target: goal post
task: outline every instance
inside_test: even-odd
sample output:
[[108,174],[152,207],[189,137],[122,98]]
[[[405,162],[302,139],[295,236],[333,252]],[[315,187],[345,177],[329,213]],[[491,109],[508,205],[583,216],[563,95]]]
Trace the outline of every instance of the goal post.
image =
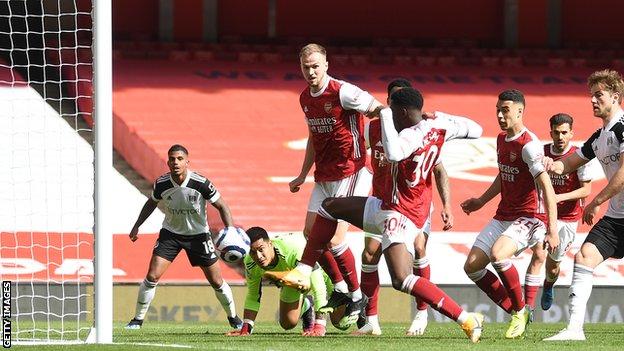
[[9,1],[1,0],[0,5],[0,156],[6,166],[0,167],[0,238],[0,276],[3,292],[10,291],[9,313],[3,313],[3,324],[10,322],[9,343],[112,343],[113,284],[113,235],[111,227],[112,190],[112,51],[111,0],[27,0]]
[[113,165],[112,120],[112,10],[112,2],[107,0],[94,0],[94,38],[94,98],[95,113],[94,117],[95,157],[95,224],[94,228],[95,242],[95,321],[94,326],[97,343],[112,343],[113,297],[113,235],[110,224],[113,219],[111,214],[112,202],[112,186],[111,182]]

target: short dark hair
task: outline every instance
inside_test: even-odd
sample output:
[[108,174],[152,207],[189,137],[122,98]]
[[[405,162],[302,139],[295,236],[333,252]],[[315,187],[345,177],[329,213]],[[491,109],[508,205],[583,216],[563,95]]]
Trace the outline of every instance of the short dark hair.
[[396,78],[389,83],[387,87],[387,93],[389,96],[392,90],[393,89],[397,87],[404,88],[411,88],[412,86],[410,81],[404,78]]
[[525,102],[524,94],[520,91],[516,89],[507,89],[509,90],[505,90],[499,94],[498,99],[501,101],[511,101],[515,103],[521,103],[522,105],[526,105]]
[[573,118],[569,115],[565,113],[559,113],[554,115],[549,119],[551,129],[556,126],[558,126],[566,123],[569,124],[571,130],[573,126]]
[[171,146],[168,151],[168,154],[173,153],[171,152],[181,151],[187,155],[189,154],[187,149],[183,146],[179,144],[175,144]]
[[393,93],[390,98],[392,103],[397,106],[408,108],[414,108],[422,111],[424,100],[422,94],[417,90],[413,88],[403,88]]
[[270,241],[269,236],[267,232],[264,228],[256,226],[257,227],[252,227],[246,230],[246,232],[250,240],[250,244],[256,241],[261,239],[266,241]]

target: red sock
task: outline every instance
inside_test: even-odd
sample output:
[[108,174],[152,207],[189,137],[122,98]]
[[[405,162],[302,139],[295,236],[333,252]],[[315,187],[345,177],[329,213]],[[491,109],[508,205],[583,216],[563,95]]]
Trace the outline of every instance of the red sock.
[[[420,262],[420,267],[413,266],[413,273],[418,276],[419,276],[428,280],[430,280],[431,272],[431,271],[428,259],[424,262]],[[418,310],[426,310],[428,305],[421,299],[417,297],[415,298],[416,302],[416,306]],[[415,266],[418,263],[414,262]],[[422,259],[418,260],[421,261]]]
[[369,316],[373,315],[377,315],[378,298],[379,290],[379,277],[377,269],[371,272],[367,272],[364,264],[362,268],[361,281],[361,289],[363,294],[369,298],[368,303],[366,307],[366,315]]
[[[409,276],[404,283],[404,288],[409,288],[410,283],[413,285],[408,291],[412,295],[420,298],[439,312],[455,321],[456,321],[463,310],[453,299],[437,286],[429,281],[429,280],[412,275]],[[414,282],[409,282],[410,279],[416,281]]]
[[498,278],[494,273],[489,270],[486,270],[486,274],[480,279],[474,282],[480,289],[486,293],[488,297],[509,314],[512,310],[512,304],[507,292],[507,291]]
[[318,259],[319,264],[327,274],[331,280],[334,285],[339,282],[343,280],[342,275],[336,262],[333,256],[329,250],[325,250]]
[[524,293],[526,304],[530,306],[533,310],[535,307],[535,302],[537,294],[541,281],[540,276],[530,274],[526,274],[525,278]]
[[500,262],[494,262],[493,265],[497,272],[503,284],[512,303],[512,309],[515,311],[520,311],[525,305],[522,287],[520,282],[518,273],[514,265],[508,259]]
[[333,220],[317,215],[313,225],[305,248],[300,262],[309,266],[313,267],[318,260],[319,256],[324,252],[335,233],[337,226],[337,221]]
[[355,264],[355,260],[351,250],[346,243],[339,245],[340,249],[339,248],[340,253],[335,252],[333,248],[331,249],[337,264],[339,268],[343,278],[347,284],[350,292],[355,291],[360,288],[356,269]]

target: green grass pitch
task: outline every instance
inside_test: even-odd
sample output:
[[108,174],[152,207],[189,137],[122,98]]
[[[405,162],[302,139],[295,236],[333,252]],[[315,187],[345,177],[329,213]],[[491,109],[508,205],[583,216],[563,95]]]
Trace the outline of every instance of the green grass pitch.
[[[506,340],[503,335],[508,324],[496,323],[486,323],[481,343],[475,345],[471,344],[457,325],[453,323],[430,323],[425,335],[418,337],[407,337],[403,335],[407,324],[382,323],[383,336],[353,337],[330,326],[327,337],[321,338],[306,338],[300,336],[300,328],[284,332],[278,325],[264,322],[257,324],[254,335],[247,337],[227,337],[223,334],[230,329],[223,324],[153,322],[147,321],[141,330],[123,330],[124,324],[116,323],[114,329],[114,345],[79,345],[27,346],[13,345],[14,349],[47,350],[131,350],[135,351],[154,350],[185,350],[174,345],[184,346],[199,350],[320,350],[328,351],[347,350],[352,351],[375,350],[511,350],[519,351],[536,350],[542,351],[557,350],[624,350],[624,324],[586,324],[586,342],[541,342],[542,338],[549,336],[563,328],[563,324],[547,324],[537,323],[531,324],[527,337],[519,340]],[[143,345],[145,344],[161,344],[169,346]]]

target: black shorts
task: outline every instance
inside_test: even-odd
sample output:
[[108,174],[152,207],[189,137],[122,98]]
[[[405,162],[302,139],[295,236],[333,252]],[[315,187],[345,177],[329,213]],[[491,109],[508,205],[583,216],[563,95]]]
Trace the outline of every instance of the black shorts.
[[216,262],[218,258],[213,244],[209,234],[200,234],[191,236],[175,234],[163,228],[159,233],[159,237],[153,250],[153,255],[161,257],[171,262],[175,259],[181,250],[184,249],[192,266],[210,266]]
[[584,241],[595,245],[602,256],[604,260],[611,258],[620,258],[624,257],[624,219],[619,219],[603,216],[592,228]]

